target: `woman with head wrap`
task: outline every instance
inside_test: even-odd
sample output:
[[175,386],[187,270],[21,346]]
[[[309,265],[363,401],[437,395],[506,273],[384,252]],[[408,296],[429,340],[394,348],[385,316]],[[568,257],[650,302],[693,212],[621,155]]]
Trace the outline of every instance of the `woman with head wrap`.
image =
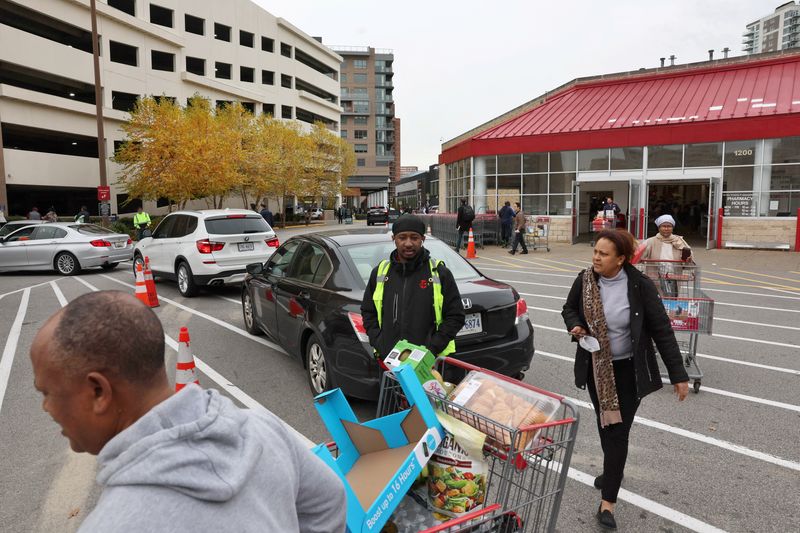
[[[644,248],[640,256],[637,252],[635,263],[639,260],[662,261],[692,261],[691,249],[682,237],[674,234],[675,219],[669,213],[660,216],[655,220],[659,233],[640,244],[640,250]],[[645,270],[646,274],[653,279],[660,281],[657,284],[662,296],[678,296],[676,282],[667,280],[660,274],[673,273],[674,269],[672,265],[663,263],[658,266],[648,266]]]

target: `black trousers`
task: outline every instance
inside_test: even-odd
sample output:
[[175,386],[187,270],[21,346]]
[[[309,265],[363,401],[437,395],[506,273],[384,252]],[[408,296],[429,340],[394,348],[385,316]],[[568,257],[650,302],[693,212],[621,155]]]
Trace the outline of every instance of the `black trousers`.
[[637,397],[636,390],[634,364],[632,359],[613,362],[615,380],[622,418],[622,423],[610,425],[604,428],[600,427],[599,405],[592,367],[590,363],[587,386],[596,414],[596,420],[603,452],[603,472],[602,499],[612,503],[616,502],[622,479],[627,457],[630,431],[635,415],[640,403]]
[[514,240],[512,248],[512,251],[516,252],[518,244],[521,245],[522,251],[527,253],[528,251],[525,240],[523,231],[514,231]]
[[512,231],[512,223],[511,222],[507,223],[501,223],[501,242],[505,243],[509,243],[511,241]]

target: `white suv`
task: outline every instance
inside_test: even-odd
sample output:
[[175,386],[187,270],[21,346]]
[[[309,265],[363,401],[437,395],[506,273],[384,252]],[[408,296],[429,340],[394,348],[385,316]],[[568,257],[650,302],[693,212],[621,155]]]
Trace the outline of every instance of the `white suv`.
[[280,244],[276,234],[262,216],[252,211],[241,209],[223,209],[221,210],[179,211],[167,215],[153,232],[152,237],[144,238],[136,244],[134,252],[134,273],[137,263],[142,263],[145,257],[149,257],[150,266],[155,276],[177,280],[179,292],[186,297],[195,296],[200,285],[219,285],[239,283],[245,278],[247,264],[258,262],[264,263]]

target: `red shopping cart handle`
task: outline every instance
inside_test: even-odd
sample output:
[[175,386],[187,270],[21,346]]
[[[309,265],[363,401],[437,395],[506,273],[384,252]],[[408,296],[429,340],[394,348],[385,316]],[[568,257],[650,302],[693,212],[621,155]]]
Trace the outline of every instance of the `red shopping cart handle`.
[[461,517],[450,520],[439,525],[422,531],[419,533],[434,533],[447,531],[456,526],[462,525],[479,518],[490,514],[501,509],[500,504],[494,504],[487,507],[473,511]]
[[544,390],[507,376],[471,364],[449,356],[439,356],[436,361],[437,366],[441,362],[444,364],[449,364],[467,370],[474,371],[478,371],[502,380],[512,384],[518,385],[533,391],[553,398],[563,402],[564,397],[549,391]]

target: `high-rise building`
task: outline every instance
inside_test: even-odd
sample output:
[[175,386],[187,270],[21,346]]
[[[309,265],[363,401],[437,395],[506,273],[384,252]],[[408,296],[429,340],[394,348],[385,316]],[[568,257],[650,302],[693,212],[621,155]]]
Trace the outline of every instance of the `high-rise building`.
[[[102,105],[106,155],[111,157],[126,135],[119,129],[139,96],[150,95],[172,99],[183,105],[197,92],[218,106],[236,100],[255,114],[267,113],[279,118],[298,121],[306,127],[318,120],[338,131],[341,110],[339,100],[339,66],[343,58],[284,19],[276,17],[249,0],[155,0],[97,0],[97,17]],[[84,204],[96,215],[99,171],[90,6],[88,1],[60,0],[13,1],[0,0],[0,148],[0,204],[7,214],[26,214],[34,204],[44,210],[53,204],[59,214],[74,214]],[[117,164],[106,161],[112,213],[135,211],[137,203],[124,204],[125,192],[114,186]],[[145,205],[151,212],[167,205],[165,201]]]
[[769,52],[790,48],[800,47],[800,3],[793,1],[778,6],[773,13],[747,25],[743,37],[743,51],[749,54]]
[[368,207],[388,204],[393,196],[394,182],[400,177],[399,136],[399,121],[396,117],[393,96],[393,67],[394,55],[392,50],[350,46],[331,46],[343,59],[340,70],[342,114],[340,131],[341,137],[353,145],[357,163],[355,175],[348,180],[349,193],[347,199],[348,205],[359,207]]

